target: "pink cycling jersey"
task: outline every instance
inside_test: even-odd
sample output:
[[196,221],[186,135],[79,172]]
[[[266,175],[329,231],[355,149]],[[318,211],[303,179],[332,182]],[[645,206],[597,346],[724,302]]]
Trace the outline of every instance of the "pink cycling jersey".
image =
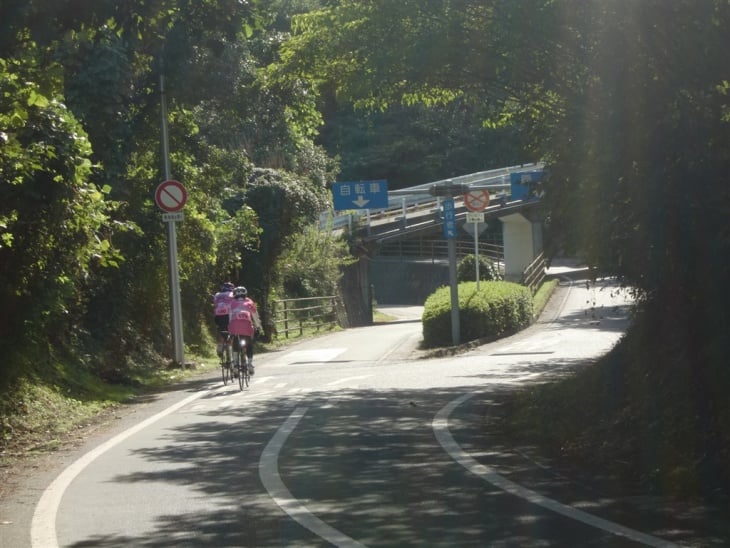
[[230,307],[234,300],[233,293],[232,291],[222,291],[215,294],[213,298],[214,302],[214,314],[217,316],[222,316],[229,315],[230,311]]
[[252,311],[251,305],[254,303],[249,299],[243,300],[234,300],[231,305],[229,315],[228,332],[235,335],[254,337],[254,325],[253,314],[255,311],[255,304]]

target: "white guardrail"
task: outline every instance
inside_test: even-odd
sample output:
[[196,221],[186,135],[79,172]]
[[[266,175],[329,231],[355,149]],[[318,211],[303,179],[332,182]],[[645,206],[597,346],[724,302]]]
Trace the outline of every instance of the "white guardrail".
[[[320,214],[320,229],[338,230],[346,227],[351,228],[354,223],[362,224],[364,218],[365,226],[370,226],[371,220],[375,218],[380,219],[391,217],[406,218],[409,210],[421,210],[426,207],[434,209],[440,209],[441,197],[435,197],[430,193],[431,187],[440,185],[455,184],[467,185],[471,191],[485,189],[509,196],[510,184],[510,177],[512,173],[530,172],[544,168],[544,163],[532,163],[484,171],[432,182],[397,190],[388,191],[389,207],[378,209],[355,209],[335,214],[331,211],[327,211]],[[460,200],[461,196],[454,198]]]

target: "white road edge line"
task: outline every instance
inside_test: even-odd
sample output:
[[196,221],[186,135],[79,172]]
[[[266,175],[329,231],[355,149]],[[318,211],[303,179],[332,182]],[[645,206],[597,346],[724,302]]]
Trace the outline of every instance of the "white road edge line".
[[328,383],[324,386],[333,387],[338,385],[347,383],[356,380],[361,380],[369,378],[374,375],[362,375],[358,376],[354,376],[340,379]]
[[498,474],[491,468],[481,464],[467,453],[456,443],[451,434],[448,426],[449,416],[457,407],[477,394],[470,393],[460,396],[445,406],[437,413],[432,422],[432,428],[438,441],[451,458],[470,472],[487,482],[504,491],[532,503],[572,519],[619,536],[653,547],[678,547],[679,545],[670,542],[617,524],[546,497],[522,486]]
[[179,402],[117,435],[82,456],[65,469],[45,490],[36,506],[31,523],[31,548],[59,548],[55,524],[60,503],[65,491],[75,478],[79,474],[98,457],[127,438],[140,431],[160,419],[174,412],[209,392],[211,390],[201,390]]
[[304,504],[293,497],[282,481],[278,471],[278,462],[279,454],[288,437],[296,427],[307,411],[306,407],[297,407],[269,441],[262,454],[259,463],[259,476],[266,490],[279,507],[295,521],[321,538],[339,547],[365,548],[365,546],[332,527],[311,513]]

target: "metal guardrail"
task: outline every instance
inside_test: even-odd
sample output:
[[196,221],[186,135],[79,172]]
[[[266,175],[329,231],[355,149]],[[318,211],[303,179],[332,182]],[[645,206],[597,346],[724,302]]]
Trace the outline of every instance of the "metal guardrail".
[[283,335],[287,339],[291,333],[297,333],[301,336],[307,328],[317,331],[326,326],[333,327],[338,325],[337,316],[337,296],[322,296],[320,297],[283,299],[272,301],[273,309],[274,337],[278,338]]

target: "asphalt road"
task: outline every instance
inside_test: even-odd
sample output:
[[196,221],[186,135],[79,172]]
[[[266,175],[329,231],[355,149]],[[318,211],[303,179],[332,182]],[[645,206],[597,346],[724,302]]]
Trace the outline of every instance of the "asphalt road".
[[607,280],[598,286],[566,282],[552,299],[538,323],[514,336],[446,358],[420,359],[421,308],[389,308],[384,312],[402,318],[399,322],[354,329],[317,338],[256,359],[257,372],[249,389],[240,392],[237,385],[223,386],[217,375],[144,402],[74,450],[62,451],[38,465],[0,505],[0,546],[39,548],[97,546],[481,546],[700,546],[727,545],[700,512],[657,499],[621,499],[590,489],[522,450],[500,446],[489,434],[488,419],[493,398],[504,391],[562,376],[613,346],[626,328],[630,298]]

